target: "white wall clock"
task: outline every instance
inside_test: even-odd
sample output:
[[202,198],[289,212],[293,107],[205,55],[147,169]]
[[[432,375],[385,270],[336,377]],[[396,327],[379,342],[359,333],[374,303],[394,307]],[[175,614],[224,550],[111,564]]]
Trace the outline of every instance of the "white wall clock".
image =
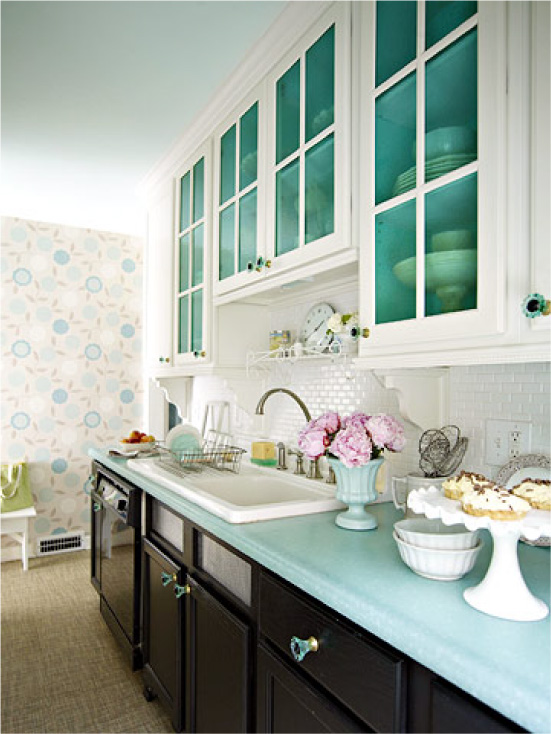
[[308,347],[328,347],[332,340],[332,334],[327,334],[327,321],[332,316],[335,311],[331,305],[322,302],[315,305],[308,311],[302,326],[300,334],[301,341]]

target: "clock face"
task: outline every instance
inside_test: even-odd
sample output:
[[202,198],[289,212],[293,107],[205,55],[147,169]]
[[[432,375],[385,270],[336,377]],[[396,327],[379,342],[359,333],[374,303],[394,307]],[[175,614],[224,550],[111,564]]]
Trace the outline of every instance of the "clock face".
[[332,334],[327,334],[327,321],[334,312],[333,307],[326,303],[319,303],[312,307],[305,317],[301,331],[301,341],[307,346],[312,347],[316,346],[321,347],[326,347],[332,342]]

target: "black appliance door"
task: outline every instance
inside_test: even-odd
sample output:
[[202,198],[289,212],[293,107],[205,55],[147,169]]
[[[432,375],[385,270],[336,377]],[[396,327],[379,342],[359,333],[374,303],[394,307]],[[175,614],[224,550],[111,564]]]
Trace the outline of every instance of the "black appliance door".
[[102,515],[101,546],[101,588],[103,597],[121,626],[128,639],[132,642],[133,636],[133,629],[135,558],[135,529],[127,525],[125,520],[109,505],[104,504]]

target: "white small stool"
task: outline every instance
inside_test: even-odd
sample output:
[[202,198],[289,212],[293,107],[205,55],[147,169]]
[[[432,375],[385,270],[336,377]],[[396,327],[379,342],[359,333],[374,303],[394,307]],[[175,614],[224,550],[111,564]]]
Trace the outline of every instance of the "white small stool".
[[29,527],[29,518],[36,517],[36,511],[34,507],[31,507],[20,510],[6,513],[0,513],[0,535],[8,534],[22,545],[22,556],[23,570],[27,572],[28,568],[29,547],[28,549]]

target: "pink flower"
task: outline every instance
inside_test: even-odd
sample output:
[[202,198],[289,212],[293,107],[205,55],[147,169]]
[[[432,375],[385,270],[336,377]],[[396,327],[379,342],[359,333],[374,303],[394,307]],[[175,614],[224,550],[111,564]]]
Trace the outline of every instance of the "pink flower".
[[300,432],[298,440],[298,448],[310,459],[316,459],[324,455],[326,449],[330,442],[329,438],[325,430],[313,426],[314,421],[312,421]]
[[358,411],[346,416],[343,420],[343,427],[346,427],[350,425],[354,425],[361,428],[365,430],[367,429],[367,423],[370,417],[364,413]]
[[330,434],[336,433],[341,427],[341,422],[338,413],[334,412],[328,412],[313,421],[313,423],[316,427],[324,430]]
[[364,429],[350,423],[347,427],[338,432],[330,448],[330,453],[342,461],[345,466],[350,467],[360,466],[365,464],[371,459],[373,446],[370,438]]
[[370,434],[374,444],[380,448],[388,448],[394,451],[401,451],[405,445],[404,431],[402,426],[394,417],[383,414],[379,414],[370,417],[366,423],[366,427]]

